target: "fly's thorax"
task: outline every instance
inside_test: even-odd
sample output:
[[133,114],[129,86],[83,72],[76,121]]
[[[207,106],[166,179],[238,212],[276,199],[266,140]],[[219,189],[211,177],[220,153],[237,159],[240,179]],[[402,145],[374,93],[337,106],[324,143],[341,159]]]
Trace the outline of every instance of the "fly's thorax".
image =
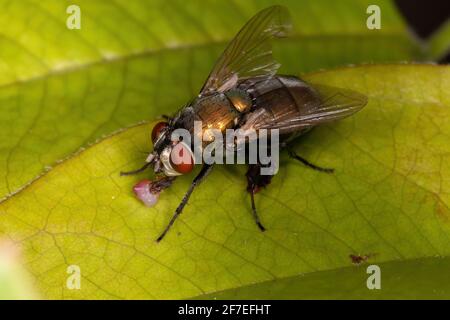
[[243,90],[236,89],[226,92],[225,94],[235,109],[240,113],[249,112],[252,106],[252,100],[249,94]]
[[[221,93],[218,93],[200,97],[193,101],[191,105],[192,113],[190,116],[181,114],[181,118],[185,119],[183,122],[184,128],[188,130],[192,135],[202,141],[203,146],[207,145],[212,141],[214,136],[213,132],[218,133],[225,133],[226,129],[230,129],[234,127],[236,123],[236,119],[239,117],[239,113],[225,94]],[[200,128],[194,126],[196,123]]]

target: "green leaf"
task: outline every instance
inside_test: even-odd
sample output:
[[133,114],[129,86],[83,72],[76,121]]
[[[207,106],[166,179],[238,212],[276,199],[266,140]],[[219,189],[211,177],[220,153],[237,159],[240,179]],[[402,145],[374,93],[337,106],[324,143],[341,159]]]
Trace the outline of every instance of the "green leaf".
[[[391,1],[380,0],[338,1],[327,0],[307,1],[206,1],[202,0],[190,1],[188,7],[183,0],[128,1],[124,0],[77,0],[81,10],[81,30],[69,30],[66,26],[66,7],[71,3],[58,0],[30,0],[22,1],[0,0],[0,19],[3,23],[0,38],[0,170],[0,198],[17,191],[59,160],[66,158],[79,149],[120,128],[175,111],[195,95],[222,49],[248,19],[260,9],[276,3],[286,5],[291,11],[295,26],[292,37],[276,47],[276,54],[283,65],[283,72],[293,74],[328,67],[352,63],[409,60],[418,60],[421,54],[419,46],[410,38],[404,23]],[[369,31],[366,26],[368,4],[378,4],[382,11],[382,29]]]
[[[450,248],[449,203],[450,135],[450,67],[427,65],[385,65],[345,68],[311,74],[305,78],[311,82],[350,88],[369,95],[369,103],[361,112],[340,122],[317,128],[298,140],[295,146],[297,152],[314,163],[337,169],[333,175],[313,171],[283,155],[280,171],[269,186],[257,195],[257,207],[267,231],[262,234],[254,224],[242,166],[218,166],[207,180],[196,189],[187,207],[161,244],[154,241],[165,226],[190,183],[192,176],[180,178],[162,194],[159,203],[151,209],[145,207],[132,195],[132,186],[143,177],[120,177],[118,172],[139,166],[145,157],[143,153],[151,148],[148,137],[151,125],[145,124],[117,133],[60,164],[20,192],[0,204],[0,233],[22,246],[27,268],[34,276],[41,293],[47,298],[191,298],[236,289],[224,296],[274,297],[263,292],[282,287],[289,277],[295,277],[282,296],[298,291],[293,297],[335,297],[346,288],[354,286],[352,297],[378,297],[367,289],[362,267],[354,267],[349,255],[369,255],[368,263],[380,264],[382,271],[382,293],[395,285],[397,291],[411,297],[448,297],[449,285],[442,270],[448,263]],[[81,270],[81,290],[70,290],[65,287],[68,265],[78,265]],[[436,293],[426,282],[441,283]],[[391,296],[390,290],[379,297]],[[352,284],[344,285],[345,278]]]
[[434,33],[429,41],[429,57],[434,60],[438,60],[444,57],[450,52],[450,19],[446,19],[448,20]]
[[274,280],[198,297],[196,299],[287,299],[389,299],[393,300],[404,299],[449,299],[450,295],[447,276],[450,265],[450,258],[427,258],[412,260],[387,262],[379,264],[381,277],[381,290],[373,289],[369,290],[366,284],[369,277],[374,271],[367,272],[368,265],[355,266],[320,272]]

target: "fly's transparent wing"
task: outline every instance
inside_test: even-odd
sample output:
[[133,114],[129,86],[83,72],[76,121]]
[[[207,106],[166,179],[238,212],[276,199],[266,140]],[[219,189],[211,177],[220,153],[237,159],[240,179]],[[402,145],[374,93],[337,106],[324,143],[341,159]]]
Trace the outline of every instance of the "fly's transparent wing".
[[263,10],[254,16],[240,31],[227,47],[213,69],[200,93],[202,95],[214,92],[222,92],[233,88],[237,83],[240,80],[252,77],[270,77],[275,75],[280,65],[273,59],[271,41],[274,38],[286,36],[291,28],[291,24],[288,10],[281,6],[273,6]]
[[327,86],[315,85],[312,89],[316,97],[308,101],[304,104],[300,106],[290,107],[282,106],[277,110],[256,110],[254,116],[250,116],[245,126],[257,129],[279,129],[281,134],[291,133],[322,124],[345,118],[361,110],[367,103],[367,96],[348,89],[338,88]]

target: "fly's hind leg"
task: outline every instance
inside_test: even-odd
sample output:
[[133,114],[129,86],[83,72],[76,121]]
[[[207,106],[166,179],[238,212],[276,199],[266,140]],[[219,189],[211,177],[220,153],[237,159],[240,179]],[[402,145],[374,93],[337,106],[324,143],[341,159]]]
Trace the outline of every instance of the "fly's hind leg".
[[273,176],[271,175],[261,175],[261,170],[262,164],[253,164],[248,166],[249,168],[246,174],[247,181],[248,185],[247,186],[247,190],[250,194],[251,198],[252,213],[255,221],[257,225],[261,231],[265,231],[266,229],[262,224],[258,215],[257,212],[254,199],[254,195],[270,183]]
[[298,155],[291,149],[287,148],[288,152],[290,157],[299,161],[309,168],[322,172],[332,174],[330,173],[334,173],[334,169],[332,168],[326,168],[318,166],[310,162],[302,157]]

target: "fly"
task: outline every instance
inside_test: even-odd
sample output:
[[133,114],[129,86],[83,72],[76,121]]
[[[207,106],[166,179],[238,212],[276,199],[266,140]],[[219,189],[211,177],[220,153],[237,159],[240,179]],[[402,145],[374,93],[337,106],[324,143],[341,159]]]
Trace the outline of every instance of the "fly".
[[[143,167],[134,171],[120,173],[124,175],[139,173],[152,166],[158,178],[154,181],[144,180],[137,184],[134,189],[135,193],[146,205],[151,206],[155,204],[161,191],[170,186],[177,176],[189,173],[193,170],[195,165],[192,143],[184,141],[172,141],[171,137],[172,131],[181,128],[193,133],[194,121],[201,121],[203,130],[213,128],[223,133],[228,129],[257,130],[278,130],[280,137],[280,146],[286,149],[291,157],[313,169],[332,174],[333,169],[320,167],[311,163],[294,152],[288,145],[289,141],[316,126],[350,116],[363,108],[367,102],[367,97],[354,91],[326,86],[310,85],[296,76],[276,75],[280,65],[273,59],[271,43],[273,39],[286,36],[292,27],[287,9],[281,6],[272,6],[261,11],[249,20],[230,43],[216,63],[198,96],[179,111],[172,117],[166,117],[166,121],[157,123],[152,130],[154,149],[148,156]],[[260,189],[270,183],[272,175],[261,175],[260,170],[265,164],[259,163],[249,165],[246,176],[254,220],[261,231],[265,230],[256,211],[254,196]],[[213,164],[203,164],[166,227],[157,239],[162,240],[183,210],[196,186],[200,184],[212,170]]]

